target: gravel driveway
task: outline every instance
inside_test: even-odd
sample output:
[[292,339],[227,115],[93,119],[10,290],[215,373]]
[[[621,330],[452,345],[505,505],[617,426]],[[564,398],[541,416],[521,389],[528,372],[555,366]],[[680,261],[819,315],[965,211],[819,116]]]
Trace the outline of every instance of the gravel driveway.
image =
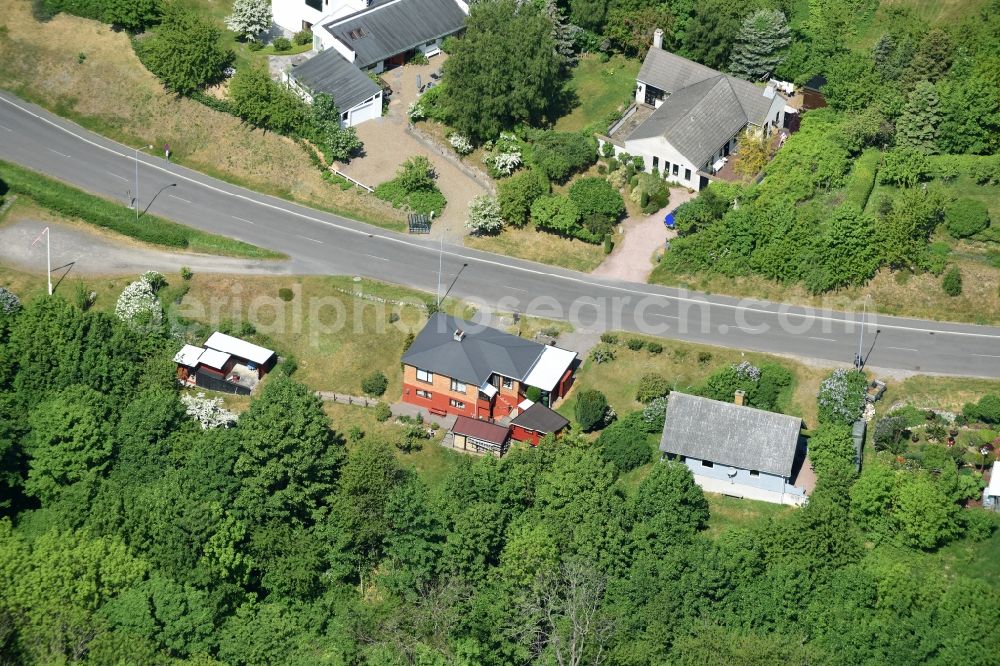
[[192,253],[172,252],[151,248],[130,239],[97,230],[91,230],[74,225],[25,219],[16,219],[0,226],[0,259],[4,263],[26,271],[44,274],[46,269],[46,251],[44,240],[32,247],[31,243],[46,226],[50,227],[53,280],[63,273],[101,275],[140,273],[150,269],[166,273],[177,272],[181,266],[186,266],[197,272],[261,274],[288,273],[288,262],[251,260]]
[[624,228],[624,236],[611,253],[591,274],[596,276],[611,277],[629,281],[645,283],[653,269],[652,259],[655,252],[663,247],[664,240],[675,237],[677,232],[666,229],[663,222],[665,215],[698,195],[683,188],[671,188],[668,206],[654,214],[641,218],[628,218],[621,224]]

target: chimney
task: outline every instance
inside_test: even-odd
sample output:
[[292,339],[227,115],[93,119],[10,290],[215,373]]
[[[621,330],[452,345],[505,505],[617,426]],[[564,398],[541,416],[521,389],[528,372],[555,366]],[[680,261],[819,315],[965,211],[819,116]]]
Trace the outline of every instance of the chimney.
[[454,340],[461,342],[465,336],[465,332],[459,328],[455,330],[453,336]]
[[659,49],[663,49],[663,30],[659,28],[656,28],[653,34],[653,48]]
[[745,392],[742,390],[736,390],[734,397],[734,403],[739,406],[743,406],[745,399]]

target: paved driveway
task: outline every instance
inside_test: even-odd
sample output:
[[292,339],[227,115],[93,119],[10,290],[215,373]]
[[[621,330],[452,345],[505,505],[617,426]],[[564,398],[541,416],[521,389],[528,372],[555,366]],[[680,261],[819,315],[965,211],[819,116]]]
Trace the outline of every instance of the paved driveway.
[[617,278],[634,282],[646,282],[653,268],[653,255],[658,249],[662,249],[665,240],[676,236],[676,232],[666,229],[663,223],[664,216],[697,195],[683,188],[670,188],[670,202],[667,207],[651,215],[641,218],[629,218],[623,224],[625,229],[623,238],[613,251],[592,273],[593,275]]
[[448,201],[441,218],[434,231],[434,236],[444,228],[452,242],[459,242],[467,216],[468,206],[472,199],[488,192],[485,186],[468,175],[451,161],[407,132],[408,119],[406,112],[409,105],[417,96],[416,78],[418,74],[424,83],[430,81],[430,73],[439,70],[445,56],[441,54],[432,58],[429,65],[409,65],[386,72],[382,78],[392,86],[393,92],[388,112],[380,118],[360,124],[356,127],[359,138],[364,142],[365,155],[345,165],[337,165],[338,169],[371,187],[390,179],[394,176],[400,164],[411,156],[423,155],[429,158],[438,175],[437,184]]

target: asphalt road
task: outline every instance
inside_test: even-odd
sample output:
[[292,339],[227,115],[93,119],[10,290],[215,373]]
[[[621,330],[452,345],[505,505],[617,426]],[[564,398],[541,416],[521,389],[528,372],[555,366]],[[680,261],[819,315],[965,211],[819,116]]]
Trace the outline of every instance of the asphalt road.
[[[238,187],[140,152],[138,159],[140,204],[145,207],[161,187],[177,183],[158,194],[149,211],[188,225],[284,252],[291,257],[289,269],[293,273],[359,275],[436,293],[439,261],[443,262],[442,291],[480,306],[570,321],[579,329],[640,331],[663,337],[851,364],[861,342],[862,314],[819,310],[760,301],[714,296],[672,288],[597,278],[580,273],[390,232]],[[4,92],[0,92],[0,158],[38,170],[94,193],[128,203],[137,167],[134,150],[88,131]],[[1000,328],[873,315],[874,303],[865,318],[863,348],[869,367],[971,376],[1000,377]]]

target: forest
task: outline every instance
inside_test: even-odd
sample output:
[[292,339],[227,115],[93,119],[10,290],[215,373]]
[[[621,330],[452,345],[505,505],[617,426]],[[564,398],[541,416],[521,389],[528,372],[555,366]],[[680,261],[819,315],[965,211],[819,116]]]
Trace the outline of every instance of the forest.
[[[685,465],[658,462],[638,483],[625,483],[621,471],[602,454],[601,440],[577,432],[533,449],[516,449],[502,459],[458,457],[443,479],[430,484],[399,462],[392,444],[328,421],[316,397],[285,368],[270,378],[237,421],[177,391],[171,357],[176,345],[160,318],[130,318],[78,307],[56,296],[23,303],[6,291],[0,311],[0,513],[0,652],[3,663],[284,664],[837,664],[994,663],[1000,594],[978,571],[944,557],[944,544],[975,545],[996,528],[992,513],[960,507],[970,495],[945,455],[926,454],[920,467],[881,453],[858,477],[839,427],[849,376],[836,374],[820,407],[820,482],[806,507],[748,528],[709,532],[709,504]],[[755,401],[769,405],[779,385],[740,365],[707,383],[707,395],[743,385]]]

